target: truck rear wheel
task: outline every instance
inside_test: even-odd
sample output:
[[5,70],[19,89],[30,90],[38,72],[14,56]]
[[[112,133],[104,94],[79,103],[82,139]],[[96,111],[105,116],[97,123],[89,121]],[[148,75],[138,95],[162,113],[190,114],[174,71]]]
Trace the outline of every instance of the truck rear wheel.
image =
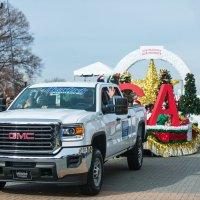
[[87,195],[92,195],[90,196],[96,195],[100,192],[102,184],[103,178],[103,160],[101,152],[97,149],[93,149],[93,154],[90,169],[88,173],[87,182],[87,184],[82,186],[81,185],[81,190],[82,194]]
[[130,170],[138,170],[142,167],[143,159],[143,147],[142,138],[143,137],[139,136],[138,135],[136,143],[133,149],[131,150],[130,151],[127,156],[127,161],[129,169]]
[[3,189],[5,187],[6,183],[7,182],[0,182],[0,189]]

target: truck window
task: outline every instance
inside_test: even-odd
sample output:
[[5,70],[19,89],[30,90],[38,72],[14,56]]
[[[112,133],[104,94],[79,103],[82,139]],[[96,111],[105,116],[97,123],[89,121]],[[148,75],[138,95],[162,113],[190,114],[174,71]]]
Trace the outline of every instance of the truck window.
[[116,91],[114,87],[103,87],[101,91],[101,109],[103,114],[105,114],[107,110],[108,112],[109,114],[109,111],[108,111],[109,109],[111,114],[113,107],[113,102],[112,97],[116,95]]
[[29,88],[27,89],[17,98],[9,109],[11,110],[18,109],[51,109],[75,109],[91,111],[96,111],[96,92],[95,88],[79,87],[45,87],[41,88]]
[[115,92],[115,96],[120,96],[121,98],[121,92],[120,94],[119,88],[115,87],[114,86]]
[[108,94],[108,88],[107,87],[103,87],[101,91],[101,92],[102,106],[106,106],[108,103],[110,99],[109,95]]

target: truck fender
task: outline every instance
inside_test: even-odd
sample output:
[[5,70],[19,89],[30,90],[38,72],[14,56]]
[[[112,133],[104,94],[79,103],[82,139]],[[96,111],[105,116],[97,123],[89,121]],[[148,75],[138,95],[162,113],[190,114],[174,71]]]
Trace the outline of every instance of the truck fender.
[[142,141],[144,142],[146,138],[146,131],[145,126],[145,122],[146,121],[142,120],[138,123],[138,129],[139,131],[140,126],[141,128],[143,130],[138,132],[137,130],[137,134],[142,137]]
[[101,153],[104,160],[106,156],[106,146],[107,148],[106,139],[106,135],[104,131],[101,131],[94,133],[92,137],[91,144],[93,148],[96,148],[101,151]]

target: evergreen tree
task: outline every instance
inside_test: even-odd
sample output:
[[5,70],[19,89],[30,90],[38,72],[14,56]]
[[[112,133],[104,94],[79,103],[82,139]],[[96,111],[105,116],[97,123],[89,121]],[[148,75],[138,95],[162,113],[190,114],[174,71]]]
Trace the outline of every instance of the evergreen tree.
[[122,83],[131,83],[132,77],[130,72],[127,71],[123,73],[120,77],[119,82]]
[[172,78],[169,71],[165,69],[161,69],[159,75],[159,83],[158,90],[159,90],[162,84],[171,84],[172,80]]
[[184,86],[185,92],[185,94],[181,96],[180,100],[179,101],[179,106],[178,104],[179,109],[184,115],[189,114],[194,114],[199,115],[200,113],[200,100],[197,96],[197,92],[196,88],[194,75],[192,73],[188,73],[186,76],[185,80],[186,82]]

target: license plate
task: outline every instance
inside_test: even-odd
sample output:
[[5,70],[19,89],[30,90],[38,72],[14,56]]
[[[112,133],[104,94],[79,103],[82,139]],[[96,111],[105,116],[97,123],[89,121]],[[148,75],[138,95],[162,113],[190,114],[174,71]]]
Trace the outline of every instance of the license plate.
[[31,180],[32,178],[31,172],[30,171],[20,170],[16,170],[14,171],[13,172],[13,179],[26,180]]

